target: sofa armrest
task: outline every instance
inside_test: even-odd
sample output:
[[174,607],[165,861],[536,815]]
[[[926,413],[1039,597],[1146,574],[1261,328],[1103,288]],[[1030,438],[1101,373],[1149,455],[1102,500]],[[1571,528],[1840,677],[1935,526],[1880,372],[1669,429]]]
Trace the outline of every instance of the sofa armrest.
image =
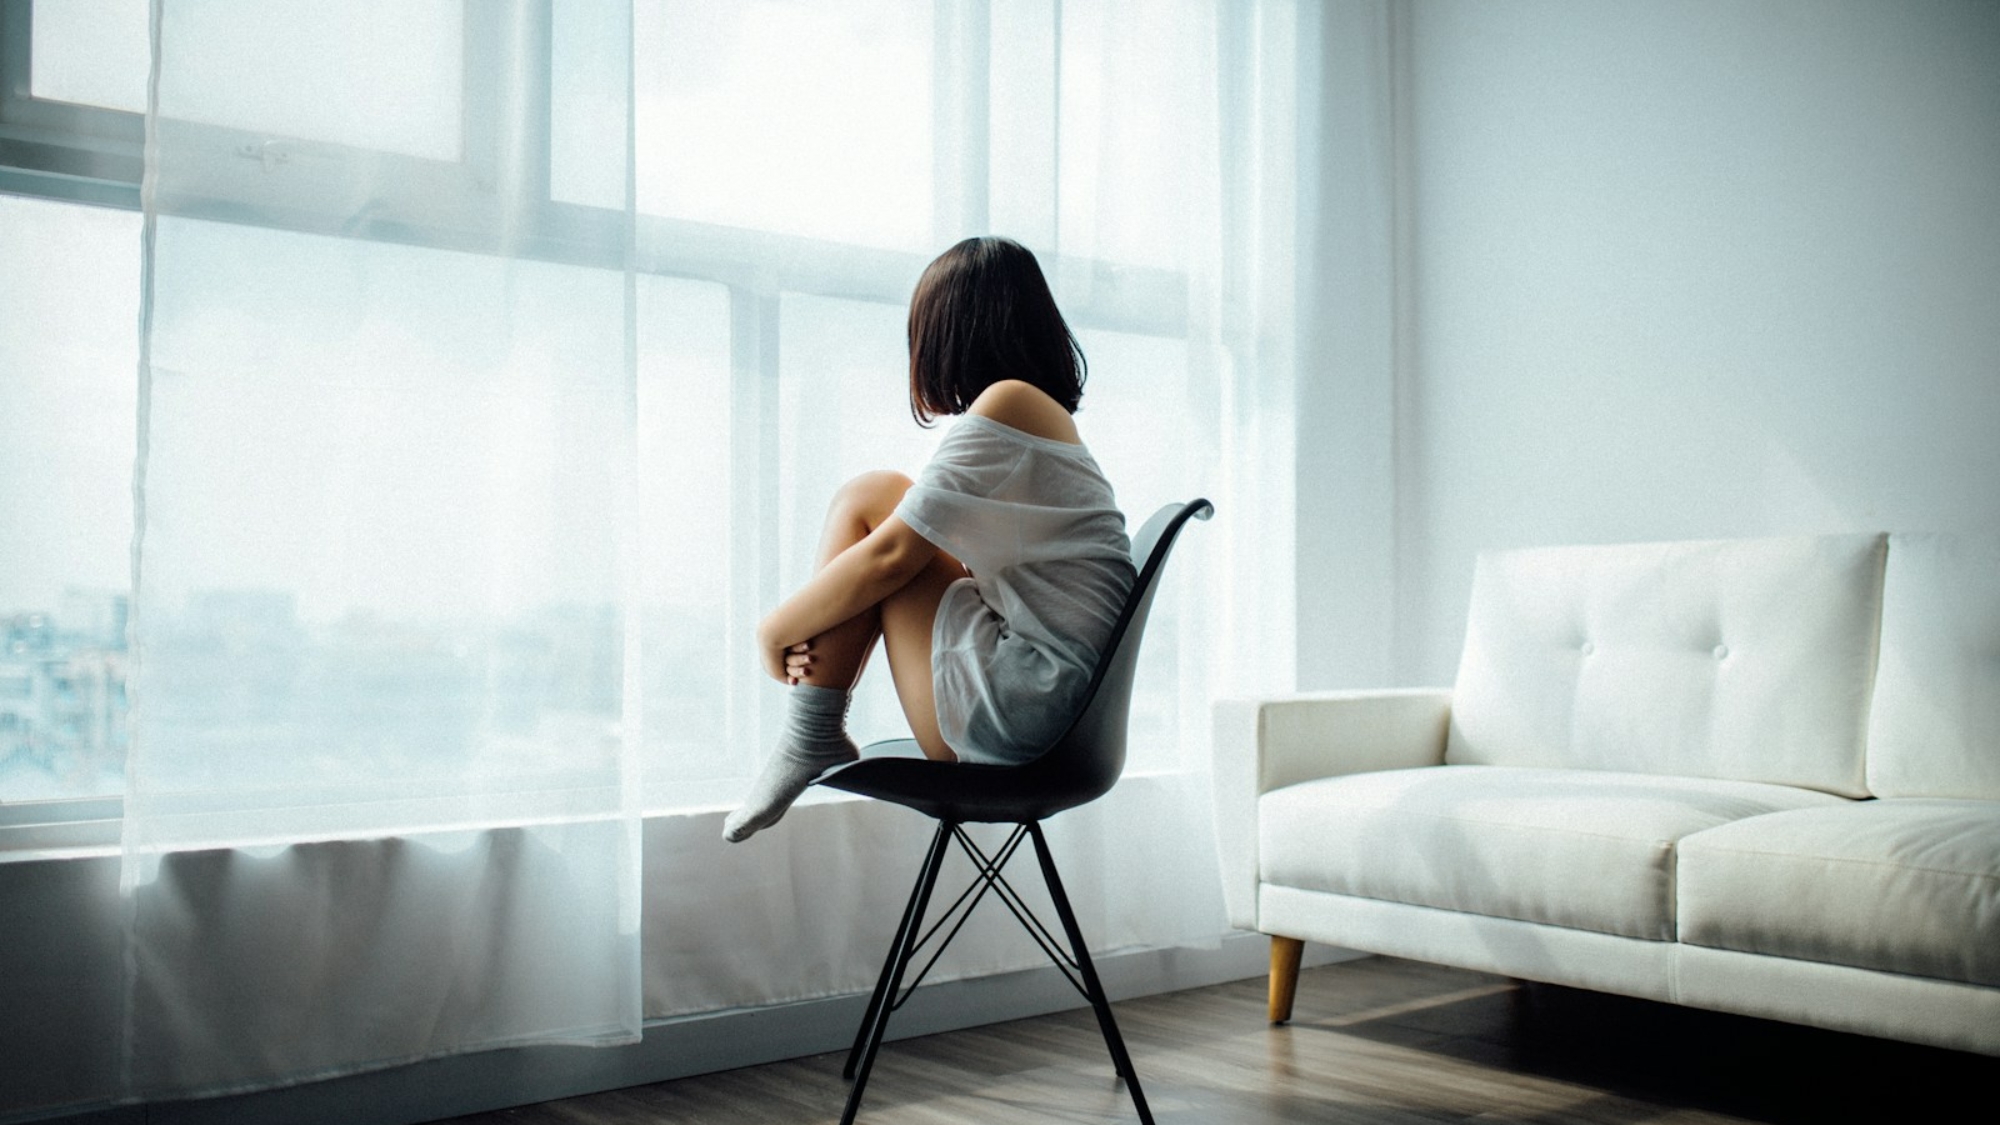
[[1231,925],[1245,929],[1257,929],[1258,848],[1257,801],[1266,792],[1304,781],[1363,772],[1442,765],[1451,697],[1448,688],[1329,692],[1218,701],[1214,708],[1213,801],[1225,895]]

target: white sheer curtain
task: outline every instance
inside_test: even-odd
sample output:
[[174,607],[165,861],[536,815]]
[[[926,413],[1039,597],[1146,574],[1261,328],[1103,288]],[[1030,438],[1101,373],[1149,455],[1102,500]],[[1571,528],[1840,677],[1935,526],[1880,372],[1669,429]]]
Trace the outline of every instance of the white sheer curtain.
[[[638,824],[635,619],[636,293],[630,265],[630,65],[594,76],[592,104],[607,121],[586,161],[617,198],[579,222],[546,206],[549,7],[539,4],[206,2],[152,4],[153,74],[148,106],[133,616],[133,736],[126,769],[124,836],[131,974],[126,1053],[135,1096],[238,1088],[517,1042],[630,1042],[639,1032]],[[617,5],[571,5],[562,31],[614,64],[630,58],[630,13]]]
[[[1189,530],[1156,606],[1139,675],[1128,777],[1108,798],[1055,819],[1049,829],[1087,932],[1101,949],[1215,944],[1226,930],[1216,883],[1206,776],[1209,702],[1222,692],[1291,679],[1293,364],[1299,115],[1310,99],[1309,16],[1292,3],[1148,3],[1144,19],[1111,0],[880,1],[850,5],[644,3],[638,21],[640,242],[683,269],[711,271],[713,315],[730,317],[701,364],[641,344],[642,403],[672,401],[703,415],[680,423],[717,452],[675,461],[681,552],[645,589],[653,620],[714,627],[648,631],[647,667],[654,798],[695,810],[725,807],[764,750],[782,691],[750,674],[745,639],[760,613],[804,578],[821,513],[841,480],[872,467],[916,471],[936,438],[907,420],[902,323],[910,287],[928,257],[967,234],[1008,234],[1037,252],[1091,364],[1079,423],[1135,526],[1160,505],[1205,494],[1217,502],[1218,520]],[[865,990],[929,824],[901,810],[808,801],[778,829],[735,849],[714,849],[712,820],[664,817],[647,824],[647,1014],[654,1017]],[[1036,966],[1042,954],[998,911],[964,933],[933,978]],[[876,669],[858,696],[852,723],[862,741],[902,732],[888,678]],[[704,263],[716,223],[791,235],[735,241],[728,269]],[[660,319],[702,324],[693,308]],[[730,647],[715,665],[714,630]],[[728,402],[713,398],[728,371]]]
[[[729,802],[764,750],[782,691],[758,679],[747,641],[757,617],[805,577],[822,515],[838,483],[861,470],[918,468],[939,436],[908,421],[903,326],[909,292],[925,262],[960,237],[993,232],[1020,239],[1040,256],[1092,364],[1080,422],[1135,523],[1165,502],[1207,493],[1229,508],[1190,542],[1148,646],[1141,770],[1193,768],[1204,757],[1207,696],[1231,678],[1260,683],[1289,676],[1291,354],[1275,344],[1293,328],[1291,231],[1300,18],[1292,5],[1161,0],[1140,20],[1106,0],[859,0],[834,4],[642,0],[635,6],[639,259],[641,448],[645,567],[647,754],[653,808]],[[599,190],[564,171],[564,153],[588,151],[594,117],[561,91],[594,63],[568,54],[557,37],[554,189],[559,199],[589,205]],[[853,722],[862,738],[896,736],[902,724],[884,676],[866,682]],[[1206,563],[1242,550],[1246,563],[1223,572]]]
[[[1208,495],[1219,516],[1184,537],[1146,635],[1127,779],[1107,798],[1050,824],[1085,929],[1103,949],[1214,943],[1223,932],[1204,773],[1213,697],[1292,679],[1293,454],[1301,184],[1311,182],[1314,6],[1287,0],[1157,0],[1139,17],[1117,0],[635,0],[155,1],[150,94],[89,78],[88,35],[35,15],[36,97],[146,113],[143,286],[123,865],[131,983],[123,1047],[133,1096],[233,1090],[507,1043],[625,1041],[648,1018],[866,989],[927,826],[900,809],[813,796],[777,830],[725,849],[717,825],[766,752],[784,691],[760,677],[747,641],[756,618],[803,578],[827,499],[855,471],[920,466],[938,436],[908,421],[903,320],[910,287],[932,255],[971,233],[1015,236],[1039,254],[1091,362],[1080,424],[1135,525],[1160,504]],[[65,763],[61,748],[0,777],[0,795],[115,786],[122,735],[110,730]],[[960,941],[943,976],[1029,967],[1041,957],[997,912]],[[853,713],[862,740],[900,734],[899,708],[878,672]],[[122,476],[130,409],[105,412],[90,482]]]

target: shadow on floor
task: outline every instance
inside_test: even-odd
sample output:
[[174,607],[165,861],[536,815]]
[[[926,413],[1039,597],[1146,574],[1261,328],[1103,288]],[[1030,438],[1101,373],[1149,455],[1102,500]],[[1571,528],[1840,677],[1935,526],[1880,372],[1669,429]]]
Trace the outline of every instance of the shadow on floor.
[[[1528,1085],[1530,1077],[1598,1093],[1545,1116],[1504,1115],[1506,1121],[1656,1121],[1691,1110],[1756,1122],[1941,1121],[1963,1117],[1961,1106],[1984,1104],[2000,1084],[1999,1058],[1538,983],[1464,974],[1461,987],[1381,1013],[1294,1018],[1292,1035],[1335,1033],[1424,1052]],[[1322,986],[1340,987],[1330,970],[1322,970]]]

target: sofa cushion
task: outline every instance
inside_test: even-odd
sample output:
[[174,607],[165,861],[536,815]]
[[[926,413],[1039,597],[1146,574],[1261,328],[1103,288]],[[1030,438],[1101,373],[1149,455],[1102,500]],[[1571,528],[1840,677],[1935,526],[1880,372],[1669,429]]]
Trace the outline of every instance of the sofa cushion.
[[1753,783],[1586,771],[1448,766],[1358,774],[1299,783],[1266,793],[1259,805],[1261,879],[1267,883],[1656,940],[1673,939],[1673,849],[1679,838],[1729,821],[1779,810],[1849,802],[1815,791]]
[[1680,939],[1688,944],[1915,975],[1986,986],[2000,986],[2000,802],[1931,799],[1892,799],[1787,811],[1723,825],[1682,839],[1678,859]]
[[1870,727],[1867,776],[1870,791],[1881,797],[1947,797],[2000,799],[2000,537],[1891,536],[1885,578],[1880,657]]
[[1848,535],[1484,552],[1477,562],[1466,638],[1454,693],[1446,759],[1449,763],[1596,769],[1767,782],[1864,797],[1863,740],[1875,654],[1884,536]]

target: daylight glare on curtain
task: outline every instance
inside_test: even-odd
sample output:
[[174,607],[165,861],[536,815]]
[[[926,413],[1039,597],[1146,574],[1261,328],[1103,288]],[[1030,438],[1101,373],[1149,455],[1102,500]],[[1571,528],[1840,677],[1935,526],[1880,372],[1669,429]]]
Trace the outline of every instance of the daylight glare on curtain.
[[561,35],[604,60],[583,89],[602,126],[575,171],[612,195],[580,218],[548,206],[551,9],[542,4],[208,0],[153,4],[154,76],[147,126],[131,748],[126,769],[125,882],[133,897],[130,1043],[134,1092],[240,1086],[497,1044],[628,1040],[638,1032],[636,701],[627,689],[633,650],[636,294],[630,268],[630,14],[621,4],[562,5]]
[[[144,127],[144,191],[70,198],[62,185],[0,200],[0,362],[0,511],[28,530],[0,568],[0,803],[122,805],[130,996],[120,1050],[134,1097],[247,1088],[499,1044],[628,1040],[646,1018],[865,991],[897,903],[875,901],[920,859],[922,818],[815,791],[773,832],[725,847],[718,827],[771,747],[787,690],[760,674],[751,641],[757,619],[807,578],[829,498],[863,470],[918,471],[950,424],[919,428],[907,412],[906,302],[926,262],[964,236],[1003,234],[1035,252],[1090,363],[1078,425],[1134,527],[1162,504],[1209,496],[1218,516],[1185,536],[1154,605],[1137,676],[1127,776],[1111,794],[1048,825],[1086,931],[1100,950],[1214,944],[1224,931],[1205,778],[1210,704],[1221,693],[1291,682],[1299,183],[1311,178],[1312,7],[1281,0],[1099,0],[42,0],[0,11],[32,17],[30,102],[87,153]],[[975,920],[931,980],[1028,968],[1042,957],[1002,913]],[[861,743],[905,732],[889,678],[878,662],[857,693],[849,728]]]

